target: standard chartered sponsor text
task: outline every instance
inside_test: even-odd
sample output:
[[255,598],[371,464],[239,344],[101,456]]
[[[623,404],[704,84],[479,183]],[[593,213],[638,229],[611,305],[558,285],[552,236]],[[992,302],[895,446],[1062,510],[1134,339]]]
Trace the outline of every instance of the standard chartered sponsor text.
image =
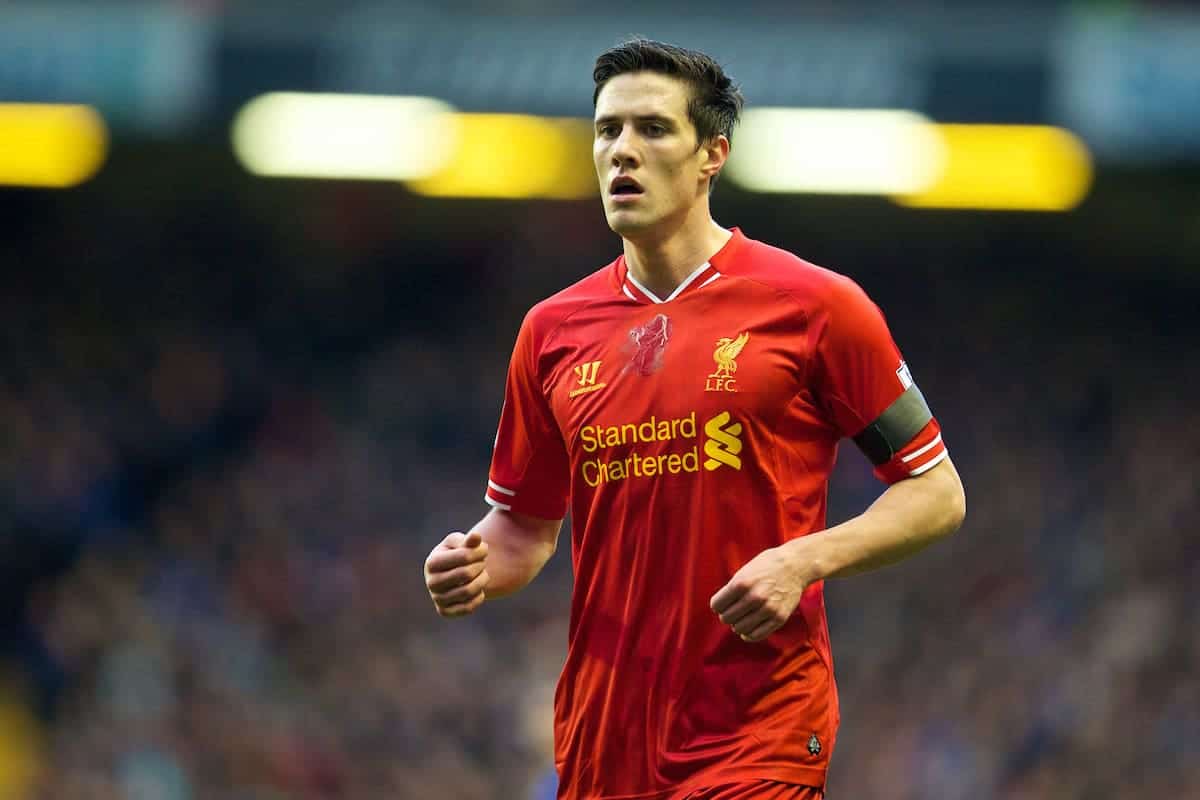
[[644,422],[610,426],[588,425],[580,429],[580,437],[584,451],[590,453],[603,449],[633,443],[644,443],[673,440],[677,438],[695,439],[697,435],[696,414],[693,412],[686,417],[662,419],[652,416]]
[[695,446],[681,454],[677,453],[641,456],[635,452],[624,458],[607,461],[598,458],[584,461],[581,466],[582,477],[588,486],[595,487],[607,482],[618,481],[633,477],[652,477],[659,474],[678,474],[682,472],[698,472],[700,468],[699,459],[699,448]]
[[[708,452],[708,445],[723,449],[729,445],[726,441],[705,443],[707,461],[701,462],[696,412],[681,417],[661,419],[655,416],[641,422],[616,425],[587,425],[580,429],[578,441],[584,452],[596,456],[582,460],[580,467],[582,480],[592,488],[611,482],[669,474],[699,473],[702,466],[710,471],[722,466],[741,467],[740,460],[723,456],[718,463],[712,459],[713,453]],[[678,440],[684,443],[684,448],[675,452],[640,452],[636,445],[670,444]],[[724,412],[704,426],[707,436],[714,437],[714,431],[709,430],[714,424],[720,426],[729,420],[728,412]],[[613,459],[605,454],[612,448],[621,448],[625,451]],[[728,431],[736,436],[742,431],[739,425]],[[732,438],[724,431],[717,431],[722,439]]]

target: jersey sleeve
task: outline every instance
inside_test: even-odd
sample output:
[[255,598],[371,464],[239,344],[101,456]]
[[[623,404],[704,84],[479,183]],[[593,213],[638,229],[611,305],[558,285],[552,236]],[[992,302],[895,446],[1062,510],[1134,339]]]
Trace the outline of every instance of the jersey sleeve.
[[941,431],[891,335],[882,312],[855,282],[841,277],[816,327],[815,391],[832,424],[842,436],[851,437],[875,467],[874,471],[879,480],[890,483],[926,472],[948,456]]
[[509,365],[504,400],[484,500],[496,507],[545,519],[561,519],[565,516],[569,489],[569,466],[567,452],[538,375],[533,320],[530,314],[522,324]]

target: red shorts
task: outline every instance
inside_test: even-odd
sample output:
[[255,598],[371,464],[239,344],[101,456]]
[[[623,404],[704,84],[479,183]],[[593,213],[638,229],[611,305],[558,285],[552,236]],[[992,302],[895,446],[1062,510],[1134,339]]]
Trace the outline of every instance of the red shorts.
[[744,783],[732,784],[694,791],[684,796],[679,800],[822,800],[823,790],[813,787],[761,780]]

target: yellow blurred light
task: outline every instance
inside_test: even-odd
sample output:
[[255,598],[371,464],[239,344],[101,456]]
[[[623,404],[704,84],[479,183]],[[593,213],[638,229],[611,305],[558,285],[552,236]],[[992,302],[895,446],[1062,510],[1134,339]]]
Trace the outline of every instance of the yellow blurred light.
[[0,185],[57,188],[68,188],[86,181],[98,171],[107,156],[108,133],[102,117],[94,108],[82,105],[0,103]]
[[442,101],[425,97],[388,96],[277,92],[262,95],[250,101],[235,116],[232,133],[233,147],[240,162],[254,175],[379,180],[401,180],[421,177],[437,171],[449,160],[456,146],[452,107]]
[[599,191],[590,156],[592,135],[590,121],[576,118],[547,118],[525,115],[472,113],[455,115],[457,149],[444,168],[427,177],[406,182],[410,189],[422,195],[447,197],[572,199],[594,195]]
[[0,676],[0,798],[28,797],[39,777],[47,767],[44,749],[44,732],[36,717],[31,712],[25,694],[9,676]]
[[899,110],[854,110],[767,108],[747,111],[739,129],[726,172],[732,181],[751,191],[785,193],[888,194],[908,192],[928,184],[939,171],[944,157],[940,140],[931,129],[929,119],[915,112]]
[[1076,207],[1086,195],[1092,182],[1092,162],[1086,146],[1068,130],[1046,126],[986,125],[936,125],[946,156],[944,167],[935,180],[913,192],[898,193],[893,199],[900,204],[913,207],[1006,210],[1065,211]]

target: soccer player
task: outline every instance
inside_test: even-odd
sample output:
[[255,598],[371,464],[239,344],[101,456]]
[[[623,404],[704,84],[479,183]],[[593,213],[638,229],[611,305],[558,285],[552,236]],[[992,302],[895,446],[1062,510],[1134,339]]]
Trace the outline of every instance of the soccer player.
[[[530,583],[554,552],[564,513],[572,511],[573,592],[568,651],[555,698],[555,743],[560,798],[567,800],[795,800],[821,797],[839,720],[823,596],[823,580],[861,573],[904,559],[961,526],[965,497],[939,430],[877,307],[852,280],[718,224],[710,216],[709,193],[726,159],[743,98],[715,60],[702,53],[639,38],[602,53],[595,65],[594,159],[608,224],[623,240],[623,254],[609,265],[533,307],[522,324],[512,356],[485,500],[493,507],[468,533],[451,533],[428,555],[423,572],[436,609],[445,618],[465,615]],[[862,515],[826,529],[826,489],[840,439],[854,440],[888,488]]]

